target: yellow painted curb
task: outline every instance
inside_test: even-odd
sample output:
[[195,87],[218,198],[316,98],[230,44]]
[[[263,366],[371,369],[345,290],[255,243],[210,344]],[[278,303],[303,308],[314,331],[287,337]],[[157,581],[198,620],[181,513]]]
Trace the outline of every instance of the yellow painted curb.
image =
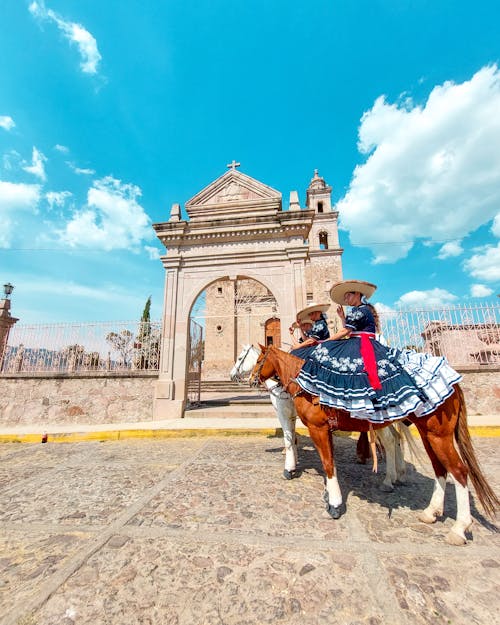
[[[121,430],[66,433],[48,433],[46,443],[69,443],[89,441],[102,441],[136,439],[165,439],[178,438],[248,436],[258,435],[270,437],[282,436],[281,428],[265,428],[244,430],[240,429],[182,429],[177,430],[159,429]],[[0,443],[42,443],[42,433],[33,434],[0,434]],[[304,430],[303,434],[307,434],[307,430]]]
[[[283,434],[281,428],[269,428],[247,429],[206,428],[202,429],[181,429],[177,430],[159,429],[117,430],[67,433],[48,433],[47,442],[68,443],[91,441],[113,441],[131,439],[160,439],[208,437],[255,436],[279,437]],[[42,443],[42,433],[13,434],[0,434],[0,443]],[[479,437],[500,437],[500,426],[470,426],[469,430],[472,436]],[[349,432],[335,432],[335,436],[357,437],[357,433]],[[297,435],[308,436],[307,428],[297,428]],[[418,438],[418,431],[412,427],[412,434]]]

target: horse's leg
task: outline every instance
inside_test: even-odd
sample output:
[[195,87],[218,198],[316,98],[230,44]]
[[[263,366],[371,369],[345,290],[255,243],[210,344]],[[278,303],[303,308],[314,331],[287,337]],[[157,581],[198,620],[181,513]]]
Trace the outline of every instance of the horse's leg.
[[385,492],[392,492],[394,488],[393,484],[397,481],[396,461],[396,441],[397,433],[393,431],[393,426],[390,426],[377,430],[377,435],[384,447],[386,459],[386,473],[385,478],[380,486],[380,489]]
[[370,457],[370,451],[367,432],[360,432],[356,447],[356,452],[357,462],[360,464],[366,464],[366,460]]
[[441,436],[433,432],[428,432],[428,439],[436,455],[441,463],[445,468],[453,481],[455,489],[457,508],[457,518],[446,538],[446,542],[453,545],[461,545],[467,542],[465,532],[472,526],[472,518],[470,512],[469,490],[467,484],[467,470],[453,444],[453,432],[446,432]]
[[296,416],[295,407],[291,398],[287,395],[284,396],[284,392],[280,392],[275,388],[271,395],[272,403],[275,408],[279,422],[283,432],[285,451],[285,467],[283,473],[283,477],[288,480],[292,479],[297,467],[297,450],[295,430],[296,422]]
[[450,474],[455,487],[457,510],[457,517],[455,523],[446,537],[446,542],[453,545],[461,545],[467,542],[465,535],[465,532],[472,526],[472,518],[470,512],[470,507],[469,490],[467,485],[463,486],[455,477],[453,474]]
[[431,462],[435,474],[435,478],[433,492],[431,499],[426,509],[421,512],[418,517],[422,522],[430,524],[435,522],[437,516],[442,516],[444,507],[444,502],[446,479],[446,470],[437,457],[427,437],[427,430],[422,423],[416,422],[418,429],[425,449]]
[[[403,434],[403,428],[409,429],[404,424],[400,424],[399,427],[391,426],[395,439],[395,454],[396,476],[396,481],[402,483],[406,482],[406,470],[407,468],[404,456],[404,449]],[[407,436],[412,436],[408,432]]]
[[[452,424],[447,428],[441,424],[438,428],[437,423],[442,424],[446,421],[433,416],[429,418],[421,418],[415,422],[420,433],[426,450],[433,466],[436,477],[433,494],[429,505],[419,516],[420,520],[427,523],[432,523],[436,520],[436,516],[443,516],[444,502],[447,472],[449,473],[455,486],[457,506],[457,518],[445,540],[450,544],[457,545],[466,544],[465,532],[472,524],[472,518],[470,512],[469,491],[467,485],[467,469],[461,460],[453,444],[453,431],[449,431]],[[446,430],[442,431],[443,426]]]
[[339,486],[334,463],[332,435],[326,422],[323,426],[308,425],[309,434],[320,456],[321,462],[326,475],[326,484],[324,498],[328,514],[334,519],[339,519],[343,512],[342,494]]

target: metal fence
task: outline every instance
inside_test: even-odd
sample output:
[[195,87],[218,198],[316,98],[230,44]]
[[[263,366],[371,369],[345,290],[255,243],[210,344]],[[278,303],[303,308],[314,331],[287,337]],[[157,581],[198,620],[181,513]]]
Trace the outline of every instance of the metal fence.
[[426,309],[402,310],[379,313],[381,332],[388,344],[402,348],[406,347],[440,356],[446,356],[451,364],[457,366],[486,365],[500,365],[500,304],[494,303]]
[[121,322],[80,323],[41,325],[17,325],[12,328],[4,352],[0,369],[3,374],[20,373],[72,373],[108,371],[116,372],[158,370],[161,340],[161,321],[145,322]]
[[[117,371],[157,371],[159,367],[161,336],[161,322],[119,322],[79,323],[42,325],[15,325],[11,330],[0,364],[0,370],[3,375],[17,373],[68,373]],[[402,348],[406,347],[447,357],[453,366],[487,365],[500,366],[500,303],[488,304],[414,310],[379,311],[382,336],[389,345]],[[190,392],[194,404],[199,394],[199,384],[204,353],[204,331],[201,325],[191,319],[188,372]]]

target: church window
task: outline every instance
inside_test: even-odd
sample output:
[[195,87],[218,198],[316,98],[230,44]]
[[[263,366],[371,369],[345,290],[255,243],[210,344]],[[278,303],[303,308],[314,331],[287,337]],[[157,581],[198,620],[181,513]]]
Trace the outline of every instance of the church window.
[[325,232],[320,232],[319,235],[319,243],[320,249],[328,249],[328,234]]
[[323,213],[323,202],[319,201],[317,205],[317,212],[319,213]]
[[218,286],[217,289],[217,295],[219,295],[219,296],[223,294],[223,290],[221,286]]

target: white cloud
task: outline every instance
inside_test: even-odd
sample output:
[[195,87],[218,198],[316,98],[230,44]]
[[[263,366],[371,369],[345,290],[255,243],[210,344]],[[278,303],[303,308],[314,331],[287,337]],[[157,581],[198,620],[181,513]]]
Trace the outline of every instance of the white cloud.
[[470,290],[472,298],[473,297],[478,297],[476,298],[486,297],[490,296],[494,292],[493,289],[481,284],[476,284],[472,285]]
[[8,131],[12,129],[15,125],[15,123],[11,116],[0,116],[0,127]]
[[141,190],[135,185],[124,183],[109,176],[95,182],[88,192],[87,197],[87,205],[81,210],[76,212],[63,230],[58,232],[61,241],[72,246],[80,246],[96,248],[106,250],[132,248],[137,248],[141,242],[152,237],[151,221],[138,201],[141,195]]
[[21,156],[18,152],[14,150],[10,150],[9,152],[5,153],[2,157],[3,168],[7,171],[11,171],[19,167],[22,160],[23,160]]
[[48,159],[35,147],[33,147],[32,156],[32,164],[28,166],[24,166],[23,169],[27,172],[32,174],[39,178],[40,180],[44,181],[46,180],[46,176],[44,164]]
[[65,154],[69,153],[69,148],[65,146],[60,144],[56,144],[53,148],[60,152]]
[[457,300],[458,297],[443,289],[437,288],[425,291],[412,291],[402,295],[396,304],[400,306],[411,308],[444,306]]
[[64,20],[56,13],[52,9],[47,9],[43,0],[31,2],[29,10],[34,17],[55,22],[66,38],[71,42],[77,45],[81,59],[80,67],[84,73],[97,74],[97,67],[102,57],[98,50],[96,39],[81,25],[77,23]]
[[459,241],[452,241],[444,244],[441,248],[438,254],[438,258],[443,260],[447,258],[460,256],[464,250]]
[[0,247],[10,247],[19,213],[27,211],[32,212],[36,212],[39,199],[40,199],[40,185],[33,185],[0,181]]
[[500,213],[498,213],[495,217],[492,226],[491,230],[494,235],[499,238],[500,238]]
[[96,173],[95,170],[88,168],[81,168],[77,167],[73,162],[67,161],[67,165],[77,174],[82,175],[93,175]]
[[45,194],[45,197],[49,205],[49,209],[51,210],[55,207],[61,207],[65,205],[66,199],[72,196],[72,193],[68,191],[64,191],[58,192],[50,191]]
[[145,245],[144,248],[147,253],[148,253],[150,261],[151,260],[159,260],[160,258],[160,251],[158,248],[151,246]]
[[378,98],[371,109],[363,115],[359,131],[359,150],[368,156],[366,162],[355,169],[349,190],[336,207],[340,212],[342,228],[349,231],[352,243],[373,249],[375,263],[394,262],[406,256],[416,238],[439,240],[461,238],[491,220],[497,214],[500,203],[500,152],[497,147],[500,143],[500,74],[497,65],[481,68],[470,80],[460,84],[448,82],[434,88],[423,106],[415,105],[408,99],[398,104],[390,104],[382,97]]
[[500,280],[500,242],[496,246],[490,245],[482,247],[470,258],[463,263],[464,269],[469,272],[471,276],[477,279],[487,281],[487,282]]
[[378,313],[386,315],[394,315],[398,312],[393,308],[380,302],[376,302],[374,305]]

